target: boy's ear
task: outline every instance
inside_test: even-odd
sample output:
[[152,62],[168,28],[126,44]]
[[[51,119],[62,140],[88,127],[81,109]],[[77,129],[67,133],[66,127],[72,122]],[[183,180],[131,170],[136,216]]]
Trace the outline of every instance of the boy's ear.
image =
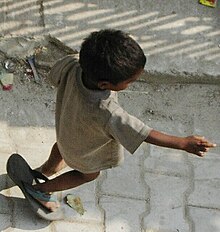
[[106,81],[99,81],[98,84],[98,88],[102,90],[110,90],[111,84],[110,82]]

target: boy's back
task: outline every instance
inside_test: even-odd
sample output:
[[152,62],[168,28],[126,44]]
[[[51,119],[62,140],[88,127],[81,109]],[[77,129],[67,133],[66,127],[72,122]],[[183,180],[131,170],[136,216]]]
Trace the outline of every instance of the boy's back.
[[58,61],[52,69],[50,74],[50,78],[53,84],[58,87],[57,92],[56,115],[56,125],[57,141],[60,152],[68,165],[72,168],[87,173],[93,172],[113,167],[119,165],[123,159],[123,151],[122,144],[129,151],[133,153],[139,146],[147,136],[151,129],[139,120],[125,112],[118,104],[117,96],[117,92],[108,90],[91,90],[85,87],[82,80],[82,70],[75,56],[70,55]]

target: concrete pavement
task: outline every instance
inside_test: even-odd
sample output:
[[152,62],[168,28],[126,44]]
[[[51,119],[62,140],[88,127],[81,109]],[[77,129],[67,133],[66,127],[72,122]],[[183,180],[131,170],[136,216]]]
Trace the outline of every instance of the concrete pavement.
[[[45,161],[55,140],[54,117],[55,90],[46,84],[39,86],[26,78],[20,79],[15,74],[13,92],[0,92],[0,230],[5,232],[18,231],[67,232],[178,232],[220,232],[220,202],[219,197],[220,181],[219,160],[220,148],[214,148],[203,160],[183,152],[143,144],[132,157],[126,152],[125,163],[120,167],[104,172],[98,180],[78,188],[60,193],[60,199],[68,193],[80,196],[87,211],[82,217],[66,206],[66,220],[57,222],[46,222],[36,217],[30,210],[19,189],[13,185],[6,174],[5,165],[11,153],[16,152],[21,153],[33,168]],[[219,76],[220,72],[219,23],[219,6],[214,9],[199,5],[198,1],[172,0],[167,1],[159,0],[155,3],[149,0],[131,1],[105,1],[35,0],[31,1],[23,0],[15,1],[2,0],[0,4],[0,51],[9,58],[21,58],[21,54],[15,55],[16,48],[24,54],[26,49],[33,54],[35,46],[27,46],[24,36],[39,37],[50,34],[74,49],[79,49],[82,39],[92,31],[111,27],[125,30],[133,35],[143,48],[148,58],[145,75],[134,86],[120,94],[120,102],[129,112],[155,128],[176,135],[201,134],[220,145],[220,95]],[[49,56],[55,61],[61,51]],[[17,43],[5,43],[13,36]]]
[[[220,148],[218,147],[209,152],[205,158],[198,158],[181,151],[174,150],[143,144],[132,157],[127,152],[124,164],[117,168],[103,172],[98,180],[80,187],[59,193],[60,199],[70,193],[81,197],[86,212],[82,217],[66,205],[65,207],[65,221],[48,222],[38,218],[32,213],[18,188],[14,186],[6,174],[5,165],[10,153],[15,152],[22,154],[32,167],[37,167],[45,160],[55,139],[54,120],[54,114],[55,90],[46,84],[41,87],[33,83],[21,83],[15,78],[15,86],[12,92],[6,92],[0,91],[0,120],[0,203],[0,230],[5,232],[14,231],[70,232],[202,232],[220,232],[220,203],[219,196],[220,182],[219,178],[220,174]],[[177,135],[201,134],[220,145],[220,121],[219,117],[220,109],[219,101],[220,95],[220,86],[216,85],[156,84],[148,84],[141,82],[137,82],[130,89],[120,93],[120,102],[128,111],[156,129]]]
[[[219,82],[220,68],[220,43],[219,38],[220,32],[219,28],[220,20],[219,12],[220,4],[215,8],[207,7],[200,4],[198,0],[194,1],[188,0],[166,0],[166,3],[162,0],[153,1],[149,0],[139,0],[135,1],[131,0],[105,0],[101,1],[97,0],[92,0],[88,1],[80,0],[75,1],[69,0],[32,0],[31,2],[27,0],[1,0],[0,5],[0,42],[2,37],[20,36],[37,37],[50,34],[59,39],[71,48],[78,50],[82,41],[91,31],[98,30],[105,28],[114,28],[124,30],[132,35],[140,44],[148,58],[148,62],[144,79],[151,77],[153,79],[159,75],[162,80],[176,81],[177,78],[189,82],[199,81],[204,83],[209,83],[210,79],[214,82]],[[5,49],[0,44],[0,50]],[[6,50],[10,50],[9,46]]]

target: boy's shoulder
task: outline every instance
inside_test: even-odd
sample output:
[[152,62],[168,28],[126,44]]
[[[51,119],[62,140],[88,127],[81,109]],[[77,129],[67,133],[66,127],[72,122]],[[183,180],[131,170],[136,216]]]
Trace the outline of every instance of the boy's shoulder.
[[57,87],[63,77],[65,77],[67,73],[69,73],[71,69],[71,72],[74,73],[77,69],[79,67],[79,63],[77,54],[72,54],[61,58],[55,62],[55,63],[51,69],[49,74],[48,77],[52,84],[53,85]]
[[111,91],[110,90],[109,95],[106,99],[101,100],[100,104],[100,108],[107,111],[112,112],[119,107],[118,99],[118,95],[117,92]]
[[54,66],[59,66],[57,65],[65,66],[66,64],[70,64],[79,63],[79,54],[70,54],[68,55],[63,57],[59,59],[55,62]]
[[118,99],[117,92],[112,92],[108,99],[104,100],[101,101],[100,106],[100,107],[105,113],[108,118],[111,118],[119,114],[122,115],[122,112],[126,112],[125,111],[118,102]]

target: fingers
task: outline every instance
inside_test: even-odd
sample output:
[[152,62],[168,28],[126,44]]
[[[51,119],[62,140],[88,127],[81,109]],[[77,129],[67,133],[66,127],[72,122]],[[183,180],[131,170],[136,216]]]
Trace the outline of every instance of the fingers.
[[200,137],[196,136],[195,139],[200,140],[197,143],[197,151],[194,153],[198,156],[201,157],[205,156],[205,153],[209,151],[210,148],[216,147],[216,144],[210,142],[203,137]]
[[212,143],[205,139],[205,137],[196,137],[196,139],[200,140],[198,141],[198,145],[203,147],[210,148],[216,147],[216,144]]
[[202,157],[206,154],[205,153],[201,151],[200,151],[196,153],[197,156]]
[[200,140],[199,145],[204,147],[211,148],[216,147],[216,144],[210,142],[205,140],[206,141],[201,141]]
[[201,146],[198,148],[200,152],[208,152],[209,150],[209,148],[205,147],[202,146],[201,148]]

